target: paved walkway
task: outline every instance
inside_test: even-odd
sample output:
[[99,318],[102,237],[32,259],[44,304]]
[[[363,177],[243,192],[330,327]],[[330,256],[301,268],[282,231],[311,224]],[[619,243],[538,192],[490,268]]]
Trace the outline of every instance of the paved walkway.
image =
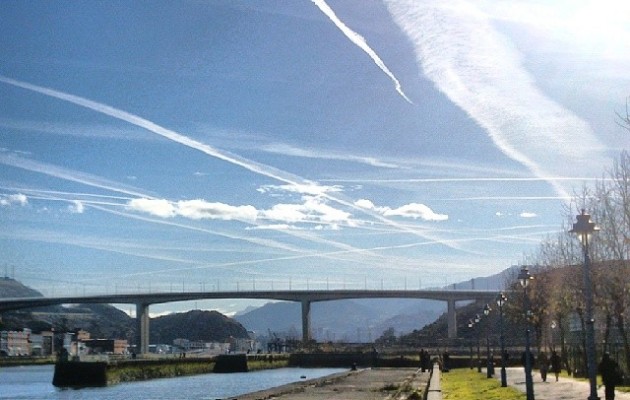
[[[547,377],[547,381],[543,382],[538,371],[534,371],[533,378],[533,382],[534,396],[536,400],[566,400],[587,399],[590,393],[589,383],[586,381],[579,381],[572,378],[564,377],[560,377],[558,382],[555,381],[555,376],[550,373]],[[524,368],[506,368],[508,385],[516,388],[525,393],[525,381]],[[630,400],[630,393],[623,393],[616,391],[615,400]],[[598,390],[599,397],[604,400],[604,388],[602,385]],[[500,368],[495,368],[495,378],[500,379]]]
[[415,389],[421,390],[426,386],[430,376],[428,372],[423,373],[414,368],[376,368],[342,373],[322,378],[307,381],[303,381],[262,391],[234,397],[229,399],[248,400],[266,400],[270,399],[285,400],[319,400],[323,399],[330,400],[404,400],[409,398]]

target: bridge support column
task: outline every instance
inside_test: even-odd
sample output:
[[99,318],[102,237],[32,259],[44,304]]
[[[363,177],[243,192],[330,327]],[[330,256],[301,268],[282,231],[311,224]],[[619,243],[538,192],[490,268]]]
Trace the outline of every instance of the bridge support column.
[[142,303],[138,303],[136,306],[136,313],[137,333],[136,340],[137,352],[140,354],[147,354],[149,351],[149,325],[150,321],[149,314],[149,304]]
[[307,300],[301,300],[302,310],[302,323],[303,343],[308,343],[311,339],[311,326],[310,322],[311,302]]
[[456,302],[453,298],[447,301],[448,305],[447,315],[448,337],[449,339],[453,339],[457,337],[457,328],[456,307]]

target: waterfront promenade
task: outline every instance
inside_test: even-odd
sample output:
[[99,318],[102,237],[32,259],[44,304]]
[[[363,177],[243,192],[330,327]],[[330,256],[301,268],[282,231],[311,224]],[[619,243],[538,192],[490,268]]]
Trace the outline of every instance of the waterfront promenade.
[[412,398],[413,393],[417,391],[420,396],[415,398],[421,399],[430,376],[429,372],[422,372],[415,368],[379,368],[345,372],[324,378],[307,380],[262,391],[234,397],[239,400],[263,400],[267,399],[294,400],[319,400],[323,399],[334,400],[399,400]]
[[[307,380],[271,389],[235,397],[239,400],[264,400],[268,399],[291,400],[399,400],[413,398],[414,390],[422,394],[431,376],[429,372],[423,373],[414,368],[379,368],[340,373],[329,377],[312,380]],[[562,376],[557,383],[553,374],[549,374],[547,382],[543,382],[536,370],[534,377],[534,392],[536,400],[566,400],[587,399],[589,392],[589,382]],[[524,393],[525,387],[524,370],[520,366],[506,369],[508,385]],[[440,374],[438,369],[431,380],[427,400],[442,400],[442,395],[439,384]],[[624,393],[617,391],[615,400],[630,400],[630,393]],[[604,386],[598,388],[599,398],[604,399]],[[484,371],[479,375],[479,379],[486,379]],[[495,374],[495,378],[500,379],[499,374]]]
[[[533,378],[535,400],[568,400],[585,399],[590,395],[589,382],[561,376],[558,382],[555,381],[555,376],[550,373],[547,377],[547,381],[543,382],[538,371],[534,371]],[[524,370],[522,367],[506,368],[508,385],[517,389],[525,394],[525,379]],[[615,400],[630,400],[630,393],[622,393],[617,390]],[[604,400],[604,386],[598,387],[598,394],[600,399]],[[500,374],[496,373],[495,378],[500,379]],[[482,375],[485,377],[485,370]]]

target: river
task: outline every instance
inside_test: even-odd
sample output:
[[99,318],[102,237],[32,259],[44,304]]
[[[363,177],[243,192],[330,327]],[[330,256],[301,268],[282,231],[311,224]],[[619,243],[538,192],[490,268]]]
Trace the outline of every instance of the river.
[[320,377],[343,371],[343,369],[323,368],[314,369],[292,368],[275,369],[244,373],[218,374],[209,374],[126,383],[96,388],[64,389],[56,388],[52,384],[54,365],[40,366],[6,367],[0,368],[0,399],[59,400],[71,399],[128,400],[172,400],[187,399],[211,400],[228,398],[301,380],[303,375],[308,379]]

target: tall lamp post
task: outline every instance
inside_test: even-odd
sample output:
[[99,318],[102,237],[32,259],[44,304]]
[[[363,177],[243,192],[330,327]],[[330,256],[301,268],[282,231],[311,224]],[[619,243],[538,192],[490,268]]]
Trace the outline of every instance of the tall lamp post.
[[[473,344],[471,339],[470,344],[470,369],[472,370],[474,365],[473,352]],[[469,319],[468,324],[468,328],[472,330],[474,326],[474,323],[472,319]]]
[[[487,320],[486,325],[486,348],[487,352],[486,357],[487,357],[486,361],[487,378],[492,378],[493,375],[492,372],[493,369],[492,362],[490,355],[490,343],[489,334],[488,330],[489,320]],[[488,316],[491,310],[489,304],[486,304],[483,309],[483,312],[486,317]]]
[[588,375],[590,386],[590,391],[589,400],[595,400],[599,399],[597,394],[596,375],[596,359],[594,333],[593,302],[590,274],[589,239],[592,234],[600,229],[590,219],[590,215],[586,213],[582,208],[581,214],[577,215],[577,221],[573,226],[569,233],[575,233],[578,237],[581,243],[584,257],[583,270],[583,279],[585,298],[586,339],[586,346]]
[[502,292],[496,297],[496,302],[499,309],[500,340],[501,362],[501,387],[507,387],[506,369],[505,348],[504,341],[503,318],[503,307],[507,299],[506,295]]
[[528,268],[524,266],[521,270],[518,276],[519,281],[524,290],[524,308],[526,320],[525,341],[525,372],[526,394],[526,400],[534,400],[534,396],[532,374],[531,352],[530,347],[529,308],[528,288],[529,282],[533,278],[530,274]]
[[[480,374],[481,372],[481,367],[480,348],[480,328],[477,328],[477,370]],[[481,317],[477,313],[474,319],[474,323],[478,326],[481,320]]]
[[555,320],[552,320],[550,325],[551,331],[551,335],[550,333],[551,339],[551,346],[552,352],[555,351],[555,329],[557,328],[557,324]]

